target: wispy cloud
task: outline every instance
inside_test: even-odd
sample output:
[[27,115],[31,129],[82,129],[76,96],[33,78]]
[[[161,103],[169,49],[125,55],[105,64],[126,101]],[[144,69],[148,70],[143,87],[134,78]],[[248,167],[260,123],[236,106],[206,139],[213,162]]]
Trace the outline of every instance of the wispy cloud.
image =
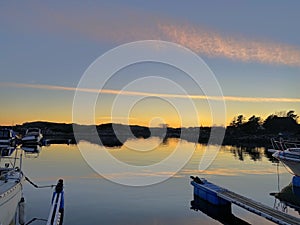
[[[33,4],[24,4],[25,10],[21,10],[17,3],[15,8],[0,11],[0,17],[4,21],[8,21],[8,27],[12,25],[26,32],[33,32],[35,31],[61,35],[70,38],[78,37],[98,42],[122,43],[127,42],[148,39],[157,39],[175,42],[187,47],[201,55],[212,57],[221,57],[233,60],[247,62],[256,62],[268,64],[276,64],[294,66],[300,66],[300,50],[299,46],[295,46],[269,40],[254,40],[235,34],[225,34],[202,28],[195,24],[180,24],[176,20],[140,10],[130,8],[114,6],[106,6],[100,9],[98,8],[79,9],[72,7],[64,8],[60,9],[51,7],[44,3],[37,3]],[[82,13],[85,11],[90,13]]]
[[197,28],[196,26],[189,26],[187,25],[183,26],[171,24],[170,25],[160,24],[159,27],[170,40],[178,43],[189,48],[197,53],[206,55],[212,57],[223,57],[235,60],[248,62],[249,61],[271,64],[279,64],[295,66],[300,66],[300,48],[298,47],[280,43],[276,43],[271,41],[256,41],[245,38],[232,36],[221,35],[221,34],[204,29]]
[[236,102],[263,102],[270,103],[274,102],[289,103],[300,103],[300,98],[281,98],[259,97],[253,97],[231,96],[216,96],[194,95],[186,95],[174,94],[154,93],[148,92],[128,91],[122,90],[102,89],[102,90],[83,88],[79,88],[63,86],[35,84],[13,83],[5,82],[1,82],[0,86],[5,87],[29,88],[38,89],[52,90],[71,91],[76,91],[92,93],[107,94],[117,95],[132,96],[158,97],[165,98],[172,98],[204,100],[208,100],[223,101],[221,100]]

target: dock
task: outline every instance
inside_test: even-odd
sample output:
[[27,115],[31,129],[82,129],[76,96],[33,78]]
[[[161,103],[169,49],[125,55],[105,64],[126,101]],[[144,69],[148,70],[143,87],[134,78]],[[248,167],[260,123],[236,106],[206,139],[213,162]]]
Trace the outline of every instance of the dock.
[[259,202],[255,201],[251,199],[233,192],[209,182],[205,179],[195,178],[191,183],[192,186],[194,186],[194,196],[206,201],[213,205],[224,206],[231,206],[232,203],[251,212],[258,215],[263,217],[275,223],[283,225],[300,225],[300,219],[285,213],[272,208]]

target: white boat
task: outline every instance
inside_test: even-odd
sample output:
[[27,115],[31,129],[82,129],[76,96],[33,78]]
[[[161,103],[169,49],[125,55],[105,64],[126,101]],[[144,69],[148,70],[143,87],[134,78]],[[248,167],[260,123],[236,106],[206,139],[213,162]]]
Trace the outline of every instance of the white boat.
[[0,132],[0,146],[4,147],[8,145],[13,146],[16,144],[16,137],[14,131],[10,129],[1,129]]
[[34,144],[36,145],[23,145],[22,144],[21,149],[24,150],[25,153],[40,153],[40,152],[42,148],[40,145]]
[[25,154],[25,158],[35,158],[39,157],[39,153],[41,152],[42,146],[38,144],[34,144],[26,145],[23,144],[21,147],[21,148],[24,152]]
[[297,176],[300,176],[300,143],[284,141],[282,139],[278,141],[274,139],[271,139],[272,144],[274,148],[267,150],[270,152],[274,152],[272,156],[282,162],[285,166],[289,172]]
[[[17,165],[18,156],[20,160],[19,166],[21,166],[21,156],[18,155],[16,150],[15,157],[11,157],[11,155],[3,154],[3,148],[1,148],[0,165],[0,225],[9,225],[14,220],[16,211],[20,201],[22,197],[22,184],[24,180],[24,176],[20,168]],[[8,152],[12,152],[12,155],[14,151],[9,150]]]
[[41,219],[35,217],[26,223],[25,220],[25,203],[23,195],[23,184],[26,180],[36,188],[40,188],[51,187],[56,186],[52,196],[50,210],[49,215],[47,220],[43,219],[42,220],[47,221],[46,225],[63,225],[64,209],[64,192],[63,181],[61,178],[58,182],[57,185],[39,186],[35,184],[27,177],[25,177],[21,169],[22,167],[22,163],[23,149],[14,147],[8,147],[6,148],[0,148],[0,225],[4,225],[29,224],[36,220],[41,220]]
[[22,143],[24,144],[29,143],[41,143],[41,141],[43,137],[43,136],[40,129],[38,128],[28,128],[26,131],[25,135],[22,139]]

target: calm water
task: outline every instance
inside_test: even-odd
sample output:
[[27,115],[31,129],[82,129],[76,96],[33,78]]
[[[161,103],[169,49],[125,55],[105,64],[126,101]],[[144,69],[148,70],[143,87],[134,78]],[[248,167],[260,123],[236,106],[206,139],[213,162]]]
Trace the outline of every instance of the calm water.
[[[129,187],[111,182],[96,174],[86,163],[76,145],[53,145],[44,147],[36,159],[29,155],[25,158],[23,168],[26,175],[40,185],[55,184],[58,178],[65,179],[65,225],[100,224],[113,224],[117,225],[138,224],[190,224],[221,224],[216,220],[202,212],[190,209],[193,198],[193,190],[190,184],[190,175],[195,175],[206,178],[210,181],[251,198],[273,207],[276,199],[268,194],[278,191],[278,181],[277,166],[267,157],[263,148],[249,149],[243,149],[230,146],[223,146],[219,152],[216,158],[208,169],[201,173],[198,170],[198,165],[204,150],[205,145],[197,144],[195,153],[187,165],[175,176],[161,183],[145,187]],[[143,152],[133,151],[124,146],[120,148],[112,148],[108,150],[115,157],[124,162],[134,165],[148,165],[160,161],[173,152],[174,146],[179,146],[181,151],[193,148],[195,144],[175,139],[170,139],[151,151]],[[47,218],[52,189],[36,189],[27,183],[24,187],[24,194],[26,201],[27,221],[34,217]],[[266,220],[233,205],[233,214],[246,222],[253,224],[273,224]],[[291,183],[292,176],[280,165],[279,170],[279,190]],[[157,138],[146,139],[127,140],[127,146],[139,145],[152,146],[161,141]],[[99,151],[107,151],[103,147],[82,141],[81,145]],[[298,216],[298,212],[288,207],[288,213]],[[282,209],[277,200],[275,205]]]

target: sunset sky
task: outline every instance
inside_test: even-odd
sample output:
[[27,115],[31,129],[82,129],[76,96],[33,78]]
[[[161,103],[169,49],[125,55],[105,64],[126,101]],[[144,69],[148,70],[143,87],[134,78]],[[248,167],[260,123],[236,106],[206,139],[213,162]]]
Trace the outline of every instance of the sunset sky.
[[[63,2],[57,1],[46,2],[32,1],[20,2],[4,1],[0,3],[0,97],[1,110],[0,125],[20,124],[27,121],[35,121],[72,122],[72,106],[75,91],[79,81],[90,64],[100,56],[111,49],[129,42],[144,40],[160,40],[178,43],[193,51],[203,59],[215,75],[223,92],[226,105],[226,124],[230,122],[235,115],[242,114],[248,118],[253,115],[264,117],[275,112],[293,110],[300,115],[300,31],[299,27],[300,15],[300,1],[295,1],[180,1],[135,1],[67,1]],[[166,123],[173,127],[180,126],[213,125],[210,118],[211,113],[203,94],[195,89],[194,85],[178,70],[160,64],[146,63],[142,65],[131,66],[120,71],[106,84],[96,108],[96,123],[111,122],[111,111],[114,99],[127,84],[146,76],[161,76],[182,85],[189,96],[181,96],[161,84],[149,82],[149,86],[130,89],[121,94],[122,104],[126,104],[132,96],[146,97],[130,110],[129,118],[125,117],[121,107],[113,117],[112,122],[126,123],[155,126],[161,123]],[[175,108],[165,100],[169,98],[175,99],[178,104],[184,105],[187,97],[191,97],[199,113],[199,123],[187,112],[179,116]],[[179,122],[181,116],[185,118],[183,123]],[[99,90],[82,90],[96,92]]]

